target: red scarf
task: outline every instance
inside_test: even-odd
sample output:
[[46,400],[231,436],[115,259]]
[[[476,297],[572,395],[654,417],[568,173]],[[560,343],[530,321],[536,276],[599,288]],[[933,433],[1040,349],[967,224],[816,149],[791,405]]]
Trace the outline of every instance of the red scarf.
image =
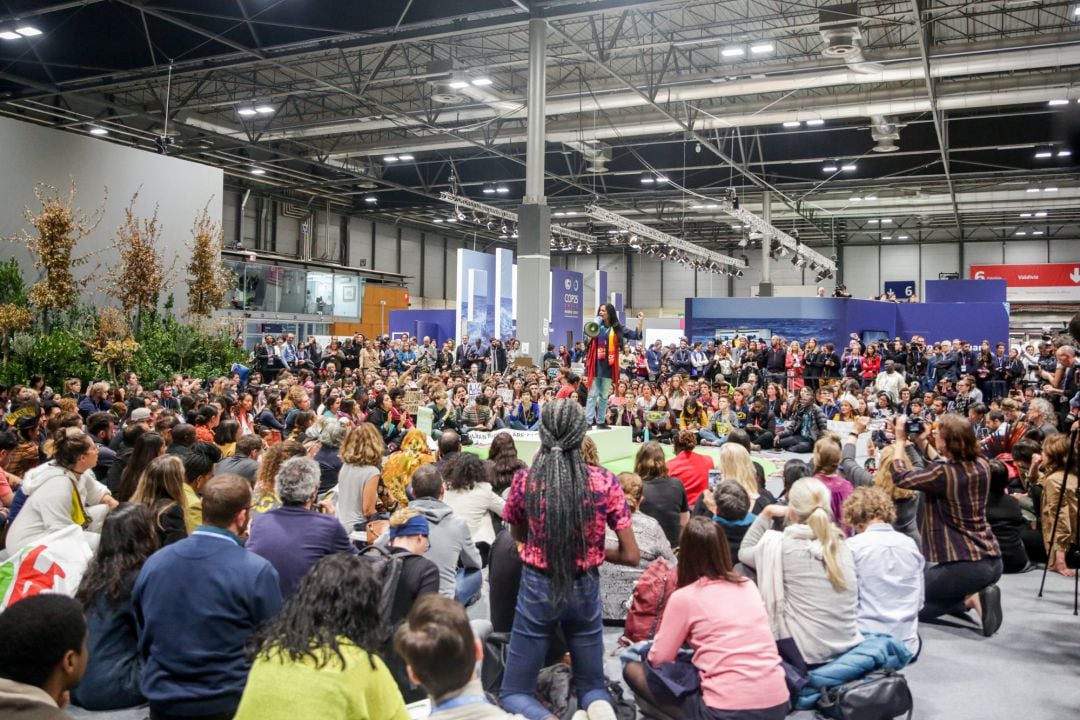
[[[611,376],[613,380],[619,377],[618,337],[614,327],[609,327],[608,335],[606,359],[611,368]],[[586,373],[585,384],[590,387],[597,374],[597,368],[599,345],[599,336],[591,339],[588,347],[586,359]]]

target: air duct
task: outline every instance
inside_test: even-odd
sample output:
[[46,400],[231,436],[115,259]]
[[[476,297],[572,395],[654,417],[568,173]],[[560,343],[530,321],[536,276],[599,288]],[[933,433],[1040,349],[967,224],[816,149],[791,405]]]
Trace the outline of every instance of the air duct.
[[871,137],[877,144],[870,150],[880,153],[894,152],[900,149],[896,142],[900,139],[899,126],[895,117],[889,118],[882,115],[871,116]]
[[819,32],[825,42],[825,46],[822,52],[825,56],[845,59],[853,55],[860,54],[862,37],[859,25],[861,18],[858,4],[852,3],[828,6],[823,6],[819,11]]

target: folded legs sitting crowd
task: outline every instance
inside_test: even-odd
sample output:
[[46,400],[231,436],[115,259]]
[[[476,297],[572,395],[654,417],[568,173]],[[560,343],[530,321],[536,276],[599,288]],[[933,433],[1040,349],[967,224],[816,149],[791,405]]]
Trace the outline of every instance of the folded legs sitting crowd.
[[[677,560],[675,590],[658,614],[653,642],[625,665],[624,679],[642,705],[662,717],[780,719],[805,698],[785,684],[785,666],[796,654],[817,690],[859,671],[871,650],[891,669],[900,669],[923,651],[918,621],[964,614],[988,637],[1004,622],[997,579],[1045,560],[1059,573],[1076,524],[1076,476],[1058,408],[1003,403],[996,430],[982,433],[968,406],[946,408],[916,423],[912,407],[880,416],[873,472],[854,460],[869,417],[855,417],[850,438],[828,432],[816,392],[804,384],[782,427],[767,428],[779,447],[812,454],[811,463],[788,461],[780,500],[769,494],[753,457],[767,429],[732,412],[713,425],[671,427],[677,453],[669,462],[655,440],[638,447],[634,473],[613,476],[594,455],[581,396],[545,400],[526,412],[542,446],[527,468],[509,436],[500,436],[485,460],[463,453],[455,422],[437,429],[437,454],[386,383],[343,415],[337,385],[306,388],[283,371],[285,385],[241,388],[233,377],[205,386],[180,378],[149,394],[135,386],[121,412],[98,382],[87,397],[59,397],[28,386],[1,394],[7,428],[0,436],[0,503],[4,508],[7,552],[15,558],[73,527],[93,553],[74,598],[44,594],[17,599],[0,614],[0,710],[5,718],[60,718],[68,700],[93,711],[147,705],[154,720],[238,718],[408,718],[405,703],[429,695],[433,718],[555,717],[537,697],[540,670],[567,652],[581,719],[615,719],[618,704],[603,673],[603,620],[621,620],[647,564]],[[488,565],[492,624],[508,634],[497,692],[485,694],[475,673],[487,627],[469,621],[465,608],[481,599],[482,568]],[[681,696],[663,689],[675,668],[689,662],[699,683]],[[701,396],[701,387],[679,410],[706,404],[722,414],[747,398]],[[710,483],[711,457],[694,451],[699,441],[720,445],[720,484]],[[1074,353],[1058,351],[1063,368],[1049,384],[1072,388]],[[446,387],[429,384],[434,409],[446,406]],[[771,399],[765,395],[753,403],[760,417]],[[1063,511],[1052,534],[1061,487]]]

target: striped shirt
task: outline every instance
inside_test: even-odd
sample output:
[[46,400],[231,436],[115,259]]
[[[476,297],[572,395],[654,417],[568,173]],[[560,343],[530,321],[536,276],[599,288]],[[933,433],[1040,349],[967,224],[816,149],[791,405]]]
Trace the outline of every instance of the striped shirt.
[[926,504],[920,522],[923,555],[928,561],[938,563],[961,561],[974,561],[1001,556],[1000,548],[987,519],[986,507],[990,484],[989,465],[985,459],[961,462],[933,462],[924,469],[911,469],[905,457],[893,460],[893,480],[897,487],[924,492]]

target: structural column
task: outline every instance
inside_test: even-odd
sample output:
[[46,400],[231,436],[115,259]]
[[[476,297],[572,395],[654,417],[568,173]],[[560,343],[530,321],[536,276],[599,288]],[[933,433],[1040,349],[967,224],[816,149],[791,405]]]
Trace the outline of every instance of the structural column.
[[[761,279],[759,283],[759,296],[764,297],[771,297],[773,294],[773,287],[771,277],[770,259],[771,239],[767,236],[762,238],[762,261]],[[764,191],[762,194],[762,217],[766,224],[771,226],[771,191]]]
[[517,293],[518,299],[517,336],[535,362],[539,363],[548,341],[547,331],[551,313],[550,252],[550,209],[546,204],[544,187],[545,159],[546,40],[547,28],[545,20],[533,18],[529,23],[529,59],[527,125],[526,191],[519,214],[518,267]]

